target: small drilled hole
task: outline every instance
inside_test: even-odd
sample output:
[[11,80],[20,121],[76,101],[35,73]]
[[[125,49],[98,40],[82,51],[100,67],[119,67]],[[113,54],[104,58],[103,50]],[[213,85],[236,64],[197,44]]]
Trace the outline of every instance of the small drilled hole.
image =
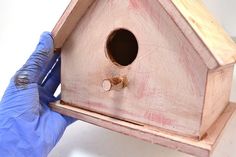
[[106,45],[108,55],[112,62],[119,65],[126,66],[130,64],[134,61],[137,56],[138,50],[138,43],[133,33],[128,30],[124,29],[119,29],[114,31],[109,35]]

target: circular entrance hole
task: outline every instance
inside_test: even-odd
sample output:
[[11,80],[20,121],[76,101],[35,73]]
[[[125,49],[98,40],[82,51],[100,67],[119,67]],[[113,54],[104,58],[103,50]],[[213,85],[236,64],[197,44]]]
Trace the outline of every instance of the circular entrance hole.
[[117,65],[125,66],[129,65],[134,61],[137,56],[138,50],[138,43],[133,33],[128,30],[124,29],[117,29],[110,34],[107,40],[106,46],[107,50],[108,57],[112,60],[111,61]]

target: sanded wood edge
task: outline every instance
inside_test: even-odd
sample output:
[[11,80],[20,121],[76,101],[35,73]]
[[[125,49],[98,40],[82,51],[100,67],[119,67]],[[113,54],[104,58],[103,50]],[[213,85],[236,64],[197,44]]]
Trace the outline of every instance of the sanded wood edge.
[[185,153],[199,157],[209,157],[212,151],[213,151],[223,129],[227,123],[231,116],[235,111],[235,105],[229,104],[225,111],[209,130],[206,135],[203,139],[199,141],[195,139],[192,139],[188,137],[184,137],[179,135],[172,134],[168,132],[164,132],[163,130],[153,130],[147,127],[140,125],[128,122],[113,118],[100,114],[82,109],[68,105],[62,104],[61,105],[59,101],[57,102],[49,104],[53,110],[65,115],[71,116],[80,120],[111,130],[141,139],[152,143],[157,144],[177,150]]
[[67,7],[63,14],[55,26],[52,31],[52,35],[54,39],[54,48],[57,49],[62,48],[63,45],[66,40],[72,32],[74,29],[76,25],[84,14],[95,0],[71,0],[71,1]]
[[[223,66],[235,64],[236,60],[236,46],[232,39],[230,37],[224,30],[217,21],[212,15],[202,1],[196,0],[197,1],[181,0],[171,0],[171,1],[175,6],[194,31],[198,36],[199,38],[209,51],[215,59],[221,68]],[[194,41],[190,40],[194,46],[196,44]]]
[[203,42],[194,30],[189,24],[188,22],[178,9],[173,2],[173,0],[158,0],[162,6],[178,27],[182,32],[186,38],[191,44],[196,51],[197,51],[201,58],[209,69],[216,69],[220,67],[220,66],[215,58]]

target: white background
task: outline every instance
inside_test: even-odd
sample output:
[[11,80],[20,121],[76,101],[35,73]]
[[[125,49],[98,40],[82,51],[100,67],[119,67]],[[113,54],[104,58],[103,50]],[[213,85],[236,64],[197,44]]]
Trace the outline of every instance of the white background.
[[[69,1],[69,0],[8,0],[0,0],[0,97],[2,96],[11,76],[15,73],[16,70],[22,66],[37,44],[40,34],[44,31],[51,31],[57,21],[63,12]],[[190,157],[190,156],[157,145],[153,145],[145,142],[97,127],[83,122],[79,122],[79,121],[68,127],[64,135],[54,150],[50,153],[49,157],[155,157]],[[236,0],[204,0],[208,7],[229,34],[236,37]],[[234,86],[233,93],[236,91],[236,77],[235,75],[233,86]],[[231,100],[235,101],[236,95],[232,93]]]

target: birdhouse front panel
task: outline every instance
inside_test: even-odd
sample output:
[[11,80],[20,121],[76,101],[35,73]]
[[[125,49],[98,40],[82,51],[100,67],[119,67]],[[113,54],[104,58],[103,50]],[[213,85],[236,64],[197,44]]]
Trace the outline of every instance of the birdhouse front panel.
[[[64,46],[62,52],[62,101],[90,110],[128,121],[144,125],[158,127],[193,136],[199,136],[199,132],[204,101],[207,72],[208,69],[196,51],[160,4],[156,1],[103,1],[95,2],[80,22]],[[106,87],[106,80],[115,78],[127,81],[122,89],[109,89],[109,81]]]
[[229,102],[233,73],[233,66],[236,60],[236,47],[233,41],[209,13],[203,3],[197,0],[89,0],[72,0],[52,31],[54,42],[55,51],[61,50],[61,100],[50,104],[52,110],[105,128],[181,151],[193,155],[201,157],[210,157],[213,152],[218,152],[216,146],[223,131],[231,120],[235,110],[234,104]]

